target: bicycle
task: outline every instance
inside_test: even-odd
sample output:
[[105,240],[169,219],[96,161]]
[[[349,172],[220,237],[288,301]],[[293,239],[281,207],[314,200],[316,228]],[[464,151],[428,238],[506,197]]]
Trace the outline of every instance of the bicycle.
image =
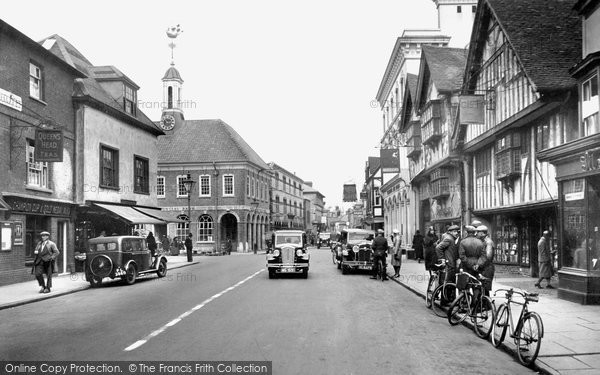
[[434,264],[435,269],[433,274],[430,278],[427,289],[426,296],[426,306],[433,310],[434,314],[440,317],[446,316],[446,312],[442,307],[453,301],[456,294],[456,284],[454,283],[442,281],[440,284],[440,280],[444,280],[445,276],[445,263]]
[[[375,264],[376,270],[376,279],[381,280],[382,282],[386,280],[387,278],[386,270],[383,263],[383,259],[381,257],[377,257],[377,260]],[[374,254],[373,256],[372,254],[373,259],[375,258]]]
[[[514,342],[517,347],[517,355],[520,361],[523,365],[528,366],[536,360],[541,346],[541,342],[544,332],[543,322],[538,313],[527,310],[529,302],[539,302],[539,293],[519,292],[512,289],[500,289],[495,291],[494,296],[499,292],[506,291],[505,295],[506,301],[499,306],[496,312],[496,318],[493,325],[492,343],[496,348],[502,343],[505,337],[507,329],[511,329],[509,337],[513,338]],[[516,326],[514,326],[511,304],[523,305]],[[523,297],[524,302],[518,302],[513,300],[513,294],[517,294]]]
[[[496,315],[491,298],[484,294],[484,288],[481,280],[487,279],[481,275],[477,278],[466,272],[460,270],[457,275],[457,289],[462,291],[460,293],[450,306],[447,312],[447,316],[448,320],[451,325],[456,325],[464,321],[468,315],[473,323],[473,329],[478,337],[485,339],[491,334]],[[479,295],[474,295],[477,290]]]

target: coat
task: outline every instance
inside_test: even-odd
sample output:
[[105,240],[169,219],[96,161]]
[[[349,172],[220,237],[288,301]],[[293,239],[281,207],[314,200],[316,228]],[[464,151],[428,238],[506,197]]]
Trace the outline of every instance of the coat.
[[374,251],[375,254],[382,254],[386,251],[387,251],[389,247],[388,242],[386,238],[382,236],[377,236],[373,241],[371,246]]
[[552,277],[553,272],[552,265],[552,261],[551,259],[549,245],[546,238],[543,235],[538,242],[538,259],[539,273],[539,277],[544,278],[548,278]]
[[[487,260],[484,242],[473,236],[468,236],[459,243],[458,250],[461,266],[472,274],[476,274],[480,272],[482,267],[486,264]],[[475,270],[475,266],[477,266],[477,271]]]
[[456,243],[456,238],[449,233],[445,233],[435,249],[438,259],[446,259],[447,263],[446,264],[447,270],[454,271],[458,257],[458,249]]
[[[399,235],[394,239],[394,243],[391,254],[392,254],[391,261],[391,265],[396,267],[401,266],[402,260],[402,251],[401,247],[402,241],[400,236]],[[397,257],[399,259],[396,259],[396,255]]]
[[491,279],[493,279],[495,272],[495,267],[493,262],[495,253],[495,244],[488,235],[483,240],[485,253],[486,257],[486,263],[481,267],[479,271],[481,275],[491,280],[485,282],[484,286],[486,290],[490,291],[492,287]]
[[[54,261],[60,254],[59,250],[58,250],[56,245],[53,241],[47,240],[43,247],[42,245],[42,241],[38,242],[36,249],[37,253],[35,257],[31,273],[34,274],[35,266],[40,264],[44,262]],[[53,268],[53,272],[55,272],[54,267]]]
[[188,236],[185,240],[185,246],[187,250],[191,250],[193,247],[193,243],[191,237]]
[[424,236],[423,241],[424,252],[425,266],[426,270],[432,269],[433,265],[437,263],[438,259],[436,255],[435,248],[436,242],[438,241],[438,237],[434,234],[429,232]]

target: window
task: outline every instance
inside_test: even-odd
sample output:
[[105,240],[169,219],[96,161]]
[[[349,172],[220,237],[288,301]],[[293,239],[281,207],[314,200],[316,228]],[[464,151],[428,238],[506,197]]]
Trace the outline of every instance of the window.
[[223,178],[223,196],[234,196],[234,176],[232,175],[224,175]]
[[203,215],[199,217],[197,232],[197,241],[206,242],[213,242],[213,220],[211,216],[207,215]]
[[187,180],[187,175],[181,175],[177,176],[177,197],[187,197],[188,195],[185,185],[183,183],[184,180]]
[[462,13],[462,7],[461,6],[457,6],[457,13]]
[[472,8],[472,13],[476,13],[477,6],[475,5],[473,5]]
[[118,156],[118,150],[105,146],[100,146],[100,185],[106,187],[114,188],[118,188],[118,167],[119,163]]
[[125,112],[135,116],[136,114],[136,94],[135,90],[131,87],[127,85],[124,85],[124,108]]
[[41,67],[30,61],[29,67],[30,83],[30,96],[39,100],[43,100],[43,72]]
[[181,214],[183,215],[178,215],[177,218],[181,220],[184,220],[186,222],[179,222],[177,223],[176,236],[180,241],[184,242],[187,236],[188,231],[189,227],[189,218],[187,215]]
[[381,206],[381,196],[378,188],[374,189],[374,206]]
[[210,175],[200,175],[199,179],[200,183],[199,190],[199,196],[204,197],[208,197],[211,195],[210,182]]
[[172,109],[173,107],[173,90],[172,86],[169,86],[168,88],[168,92],[167,107],[168,109]]
[[250,177],[248,176],[246,176],[246,194],[249,198],[250,196]]
[[149,159],[138,156],[134,156],[134,193],[149,193]]
[[251,197],[255,197],[256,193],[255,186],[255,181],[253,177],[251,180]]
[[160,198],[165,198],[165,177],[163,176],[157,176],[157,185],[156,189],[157,197]]
[[491,153],[489,149],[485,149],[475,156],[475,161],[476,171],[475,171],[478,176],[480,175],[489,174],[491,170]]
[[26,163],[27,173],[27,185],[32,186],[43,188],[49,188],[48,183],[48,162],[36,162],[34,158],[35,150],[35,144],[34,140],[28,139],[27,142],[27,159]]
[[600,133],[599,112],[598,81],[598,75],[593,75],[591,78],[583,82],[582,87],[582,106],[581,108],[584,136]]

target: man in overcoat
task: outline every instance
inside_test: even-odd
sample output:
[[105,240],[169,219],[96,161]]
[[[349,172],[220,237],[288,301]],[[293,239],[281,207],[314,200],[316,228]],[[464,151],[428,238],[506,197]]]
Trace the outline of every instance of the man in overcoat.
[[[372,247],[374,254],[372,273],[371,279],[377,279],[377,263],[379,259],[382,259],[384,270],[388,267],[386,263],[387,251],[389,247],[387,239],[384,237],[384,233],[383,229],[378,229],[377,233],[377,237],[373,240]],[[385,271],[383,280],[387,280],[387,275]]]
[[534,285],[540,289],[544,288],[540,284],[543,279],[547,279],[547,284],[546,288],[551,289],[555,288],[549,284],[553,273],[552,264],[552,259],[549,246],[548,239],[550,234],[549,231],[544,231],[541,238],[538,242],[538,256],[539,276],[539,280]]
[[458,257],[458,249],[456,243],[459,236],[459,227],[456,225],[451,225],[436,247],[436,254],[438,259],[446,259],[446,271],[445,282],[455,282],[456,264]]
[[[42,231],[40,234],[41,239],[38,243],[34,251],[35,258],[32,272],[35,276],[41,289],[40,289],[39,293],[50,293],[52,286],[53,263],[60,253],[55,243],[49,239],[50,237],[50,233],[46,231]],[[46,274],[47,281],[44,280],[44,274]]]

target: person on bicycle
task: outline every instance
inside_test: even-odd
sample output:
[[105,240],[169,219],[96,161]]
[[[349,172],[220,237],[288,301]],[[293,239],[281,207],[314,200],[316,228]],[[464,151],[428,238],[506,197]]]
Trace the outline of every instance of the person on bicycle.
[[377,268],[378,260],[381,259],[383,266],[383,280],[387,280],[387,275],[386,271],[387,265],[386,263],[387,251],[389,247],[387,239],[384,237],[384,233],[383,229],[378,229],[377,233],[377,237],[373,240],[371,247],[374,253],[373,262],[372,274],[371,279],[377,279]]
[[440,241],[436,247],[436,254],[438,259],[446,259],[446,273],[444,282],[455,282],[456,264],[458,257],[458,249],[456,243],[459,236],[459,227],[456,225],[451,225]]
[[488,233],[488,229],[486,225],[481,225],[476,228],[476,236],[483,242],[484,246],[484,250],[486,261],[483,265],[479,267],[479,273],[486,278],[482,282],[486,296],[489,296],[492,288],[492,280],[494,276],[495,272],[495,267],[493,262],[495,250],[495,245],[491,238],[489,237]]

